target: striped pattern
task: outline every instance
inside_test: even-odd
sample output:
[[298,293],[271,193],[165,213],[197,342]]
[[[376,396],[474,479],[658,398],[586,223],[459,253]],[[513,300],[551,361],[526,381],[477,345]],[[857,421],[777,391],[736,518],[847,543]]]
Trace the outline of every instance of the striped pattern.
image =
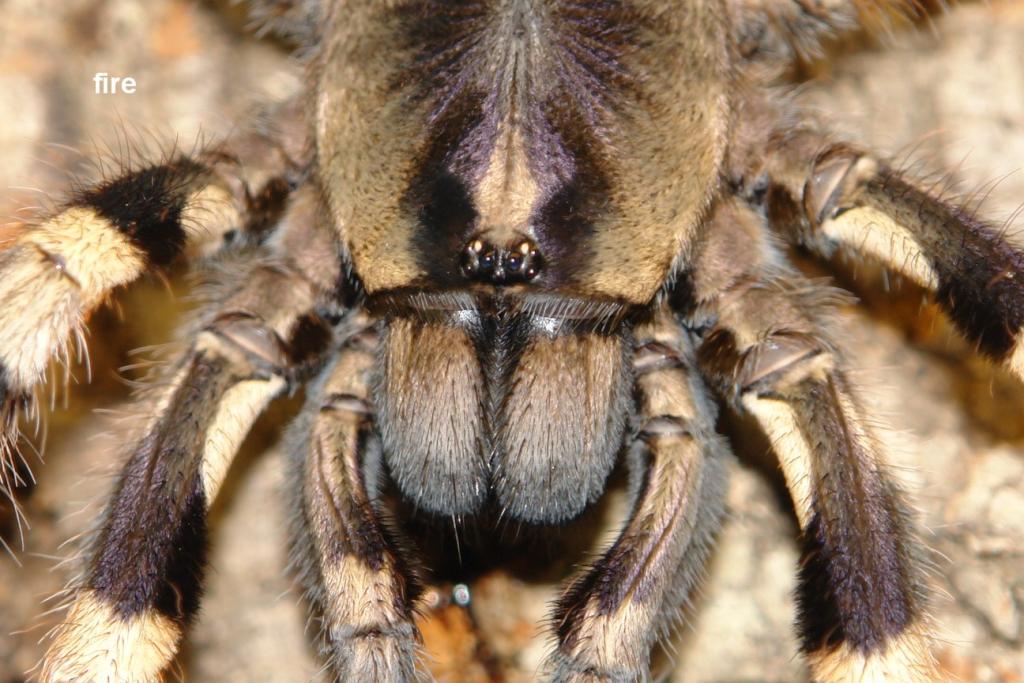
[[897,488],[887,475],[885,459],[867,425],[865,414],[843,373],[841,360],[828,338],[829,301],[795,278],[753,287],[735,295],[726,292],[716,306],[717,323],[698,352],[704,372],[759,422],[775,448],[800,522],[803,549],[797,587],[798,633],[816,681],[883,680],[869,677],[883,671],[894,680],[928,680],[937,674],[924,627],[924,582],[916,553],[913,526]]
[[328,20],[322,54],[327,67],[317,70],[317,172],[332,214],[366,288],[371,294],[412,287],[459,287],[468,284],[459,264],[465,247],[477,239],[504,249],[527,240],[537,246],[545,264],[530,287],[552,293],[613,299],[646,305],[661,287],[679,246],[692,240],[716,187],[729,128],[727,36],[719,2],[650,2],[646,0],[538,0],[534,2],[411,0],[383,3],[372,0],[351,0]]
[[[141,425],[92,546],[89,560],[63,624],[57,628],[43,664],[44,680],[123,680],[117,675],[129,675],[140,681],[159,680],[159,672],[170,663],[182,633],[198,610],[206,558],[207,514],[234,455],[255,419],[288,385],[287,377],[316,365],[332,338],[312,312],[320,292],[312,282],[281,264],[262,264],[257,261],[239,275],[239,283],[210,308],[188,351],[174,366],[164,387],[149,401],[148,421]],[[301,242],[312,248],[322,246],[310,239]],[[310,229],[304,220],[295,222],[304,230]]]
[[692,347],[668,316],[659,315],[655,322],[637,330],[638,347],[635,359],[641,428],[629,460],[633,476],[641,482],[626,527],[608,550],[585,572],[572,581],[556,605],[553,622],[559,646],[545,665],[554,680],[645,680],[649,674],[649,657],[655,638],[673,626],[690,591],[701,574],[723,510],[725,447],[714,432],[716,411],[692,365]]
[[[824,134],[804,130],[792,134],[769,161],[782,184],[770,187],[767,202],[771,220],[793,238],[828,256],[839,246],[872,257],[930,291],[961,333],[982,352],[1024,379],[1024,353],[1020,349],[1021,333],[1024,328],[1024,251],[1007,241],[1001,231],[961,207],[930,194],[872,155],[847,146],[829,143]],[[807,226],[807,233],[790,227],[802,223]]]
[[62,212],[23,231],[0,255],[0,328],[5,332],[0,338],[0,460],[13,445],[19,406],[25,405],[53,359],[66,360],[75,344],[80,345],[83,325],[90,312],[106,300],[113,290],[176,258],[190,241],[205,241],[239,225],[238,208],[226,189],[213,185],[207,168],[184,158],[138,170],[77,193]]
[[[176,374],[164,396],[154,401],[159,417],[144,431],[117,484],[82,584],[46,656],[43,672],[53,672],[55,682],[65,672],[74,671],[80,680],[103,680],[111,672],[131,672],[131,680],[152,681],[170,663],[185,628],[198,609],[206,551],[206,516],[230,459],[259,411],[285,387],[282,378],[238,383],[235,367],[207,351],[201,352]],[[244,397],[246,402],[232,406],[226,401]],[[112,675],[111,680],[130,680]]]
[[846,173],[850,178],[840,185],[830,203],[833,207],[821,223],[822,233],[854,249],[879,243],[890,245],[889,252],[876,250],[883,262],[935,292],[937,300],[960,330],[980,351],[1001,362],[1010,361],[1018,332],[1024,327],[1024,253],[1010,245],[996,229],[955,206],[927,194],[884,165],[859,158]]
[[289,489],[294,494],[293,549],[295,564],[321,627],[321,647],[338,680],[367,681],[414,681],[417,636],[411,607],[419,589],[402,560],[400,552],[379,521],[373,496],[379,484],[365,459],[372,453],[374,429],[368,401],[376,342],[375,334],[366,328],[353,336],[314,388],[304,413],[292,428],[293,477]]

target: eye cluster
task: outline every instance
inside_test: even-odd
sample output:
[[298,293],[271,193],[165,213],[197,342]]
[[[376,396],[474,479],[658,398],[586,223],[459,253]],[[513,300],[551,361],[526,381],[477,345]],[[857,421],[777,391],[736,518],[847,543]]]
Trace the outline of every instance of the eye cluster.
[[513,246],[499,247],[479,238],[475,238],[464,248],[462,256],[462,272],[469,279],[500,285],[531,282],[540,274],[544,266],[544,260],[537,247],[531,240],[525,239]]

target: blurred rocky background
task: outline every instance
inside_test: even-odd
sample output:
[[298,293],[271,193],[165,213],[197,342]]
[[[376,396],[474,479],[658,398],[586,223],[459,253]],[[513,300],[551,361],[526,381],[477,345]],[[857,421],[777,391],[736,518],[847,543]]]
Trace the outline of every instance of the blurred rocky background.
[[[869,404],[885,426],[881,433],[917,506],[933,556],[940,661],[946,670],[963,681],[1012,683],[1024,680],[1024,388],[971,353],[917,288],[887,280],[869,264],[839,262],[836,279],[869,305],[845,312],[842,332]],[[226,135],[261,101],[283,98],[300,86],[302,73],[282,46],[250,37],[237,6],[175,0],[0,0],[0,239],[16,231],[34,207],[52,204],[73,175],[92,174],[91,158],[122,159],[133,142],[166,149]],[[836,46],[835,58],[796,75],[799,96],[847,137],[873,145],[911,171],[956,188],[997,222],[1011,222],[1024,197],[1024,4],[1016,0],[961,5],[912,31]],[[31,529],[23,529],[0,500],[0,527],[14,555],[0,554],[0,683],[22,682],[43,651],[40,640],[54,621],[47,601],[68,579],[68,541],[89,524],[119,459],[111,417],[93,414],[92,409],[116,409],[130,399],[131,349],[168,341],[182,312],[192,306],[187,280],[173,271],[166,280],[133,285],[91,321],[91,383],[82,365],[74,367],[68,393],[58,372],[52,385],[57,407],[47,414],[44,462],[26,450],[37,482],[19,495]],[[277,446],[280,425],[297,410],[295,400],[275,407],[249,440],[215,509],[208,593],[175,672],[196,683],[327,680],[309,642],[305,615],[285,570],[282,456]],[[738,434],[729,500],[731,511],[705,582],[670,652],[659,659],[670,680],[725,683],[807,680],[791,634],[793,577],[797,560],[794,522],[763,444],[738,418],[724,419]],[[469,577],[470,609],[451,605],[451,584],[437,586],[425,595],[423,629],[434,672],[441,681],[531,680],[547,648],[538,635],[559,565],[523,570],[537,554],[510,559],[514,569]],[[99,71],[137,79],[134,95],[95,95],[92,78]],[[614,497],[587,520],[598,526],[618,508]],[[807,262],[807,271],[823,275],[822,265]]]

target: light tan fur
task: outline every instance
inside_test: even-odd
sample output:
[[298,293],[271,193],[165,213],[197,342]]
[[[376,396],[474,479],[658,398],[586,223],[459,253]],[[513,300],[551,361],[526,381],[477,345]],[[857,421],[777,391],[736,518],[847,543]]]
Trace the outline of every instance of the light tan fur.
[[[609,166],[611,212],[596,224],[592,263],[575,278],[574,291],[642,303],[649,301],[660,287],[677,252],[691,242],[715,192],[729,126],[726,26],[717,0],[701,0],[667,6],[662,0],[633,0],[628,4],[655,27],[643,34],[648,46],[625,55],[623,69],[640,75],[641,95],[616,116],[601,114],[602,156]],[[324,58],[316,104],[318,163],[334,223],[347,244],[368,292],[407,286],[423,274],[414,259],[417,219],[400,205],[416,157],[423,150],[427,113],[423,105],[409,106],[389,85],[415,59],[396,47],[389,23],[380,18],[393,4],[352,0],[331,21]],[[531,96],[542,100],[554,85],[537,75],[555,72],[555,51],[540,47],[532,57],[531,85],[539,89]],[[503,169],[492,165],[490,173],[513,173],[514,181],[494,176],[489,185],[527,191],[518,161]],[[543,0],[530,9],[542,28],[553,8],[551,0]],[[517,219],[530,197],[512,194],[508,206]],[[526,40],[550,40],[549,33],[540,30]],[[508,139],[513,149],[522,139],[514,133]],[[515,153],[505,159],[521,159],[523,154]]]
[[16,389],[29,390],[41,378],[53,355],[66,356],[71,336],[82,327],[84,307],[80,290],[56,265],[48,256],[31,245],[20,245],[0,254],[3,273],[0,277],[0,327],[3,331],[0,341],[0,360],[8,376],[8,380]]
[[121,231],[90,208],[72,207],[34,229],[26,231],[21,243],[34,245],[55,259],[72,279],[80,286],[84,304],[90,308],[103,300],[109,291],[138,277],[145,266],[144,256],[138,248],[129,242]]
[[804,434],[799,430],[793,410],[787,403],[777,400],[759,398],[753,394],[743,397],[743,407],[753,415],[767,435],[778,457],[795,509],[801,528],[806,528],[811,519],[812,482],[810,472],[812,454]]
[[665,11],[666,2],[649,0],[636,5],[655,14],[664,32],[687,44],[704,46],[696,50],[665,50],[664,54],[643,53],[647,63],[631,65],[638,71],[672,75],[644,92],[650,102],[645,111],[632,112],[635,128],[627,128],[611,143],[619,151],[610,201],[620,214],[599,225],[594,244],[595,260],[588,284],[592,294],[621,298],[638,303],[649,301],[662,283],[675,255],[692,247],[699,223],[705,218],[715,191],[714,180],[722,162],[730,123],[726,88],[725,55],[711,47],[724,38],[725,28],[718,1],[672,3],[673,11]]
[[54,353],[62,353],[90,310],[103,301],[110,289],[138,277],[144,267],[143,256],[117,229],[90,209],[73,207],[36,227],[24,231],[14,245],[0,255],[4,267],[0,282],[0,326],[4,331],[0,344],[0,362],[7,371],[11,384],[18,388],[29,389],[39,380]]
[[655,605],[637,603],[626,600],[620,608],[610,615],[597,615],[595,605],[591,605],[588,613],[581,618],[584,625],[579,644],[571,654],[580,665],[575,677],[567,677],[571,682],[588,680],[585,668],[590,668],[594,673],[594,680],[608,680],[608,672],[619,673],[622,680],[630,680],[620,675],[625,672],[642,669],[646,665],[646,661],[636,661],[636,653],[645,653],[649,650],[648,630],[657,610]]
[[952,680],[941,672],[930,652],[928,641],[917,629],[911,629],[888,642],[883,652],[870,655],[855,651],[844,645],[832,651],[816,653],[807,656],[816,683],[938,683]]
[[907,228],[899,223],[890,215],[869,206],[863,206],[844,211],[836,218],[824,221],[821,227],[824,234],[853,249],[879,259],[882,263],[891,266],[923,287],[934,289],[939,285],[938,276],[923,254],[921,247]]
[[255,420],[263,411],[271,400],[284,390],[286,383],[282,377],[275,377],[268,381],[254,380],[240,382],[229,389],[218,406],[216,415],[206,434],[202,458],[202,478],[206,501],[210,504],[214,500],[230,464]]
[[[713,441],[714,408],[706,399],[702,383],[689,369],[672,366],[643,370],[637,380],[640,397],[641,430],[655,429],[645,437],[651,463],[645,478],[647,482],[617,543],[633,549],[631,560],[639,569],[622,588],[621,600],[611,612],[602,612],[596,588],[588,597],[582,615],[575,616],[575,630],[548,664],[549,670],[560,671],[559,681],[640,680],[649,665],[646,660],[656,633],[675,620],[677,609],[698,576],[710,528],[698,529],[698,519],[710,511],[701,508],[717,495],[716,465],[711,462],[719,455]],[[654,321],[636,330],[640,342],[655,341],[686,359],[693,350],[667,317],[659,314]],[[651,424],[668,418],[675,420],[663,433]]]
[[493,244],[506,245],[521,237],[534,236],[530,220],[532,210],[539,197],[539,189],[527,166],[528,161],[520,129],[507,120],[502,123],[496,145],[483,178],[475,194],[475,203],[479,215],[478,219],[482,234]]
[[625,62],[626,69],[652,76],[643,89],[644,105],[627,111],[628,124],[612,123],[609,146],[616,151],[610,200],[617,214],[598,224],[593,246],[595,257],[583,288],[587,293],[641,303],[649,301],[660,287],[676,254],[689,248],[708,209],[716,187],[716,176],[723,159],[730,122],[726,44],[726,25],[719,0],[667,3],[663,0],[634,0],[632,4],[657,24],[656,49],[639,51]]
[[375,572],[358,557],[346,556],[336,563],[321,562],[324,589],[333,597],[326,617],[328,621],[327,628],[343,628],[358,631],[366,629],[383,628],[405,619],[402,615],[395,614],[387,607],[393,603],[395,590],[394,576],[390,568]]
[[400,103],[389,97],[389,79],[392,67],[384,57],[395,52],[388,26],[375,19],[374,12],[394,8],[394,0],[381,3],[357,0],[336,9],[332,19],[345,27],[337,39],[329,40],[324,47],[324,62],[333,66],[322,74],[316,102],[316,147],[324,185],[350,188],[344,193],[327,193],[328,205],[337,230],[347,245],[369,291],[402,287],[421,274],[413,258],[412,227],[400,213],[395,199],[401,196],[413,166],[408,141],[418,139],[415,116],[399,116]]
[[164,680],[161,673],[173,659],[182,634],[178,626],[155,611],[123,620],[90,591],[84,590],[78,594],[67,616],[54,635],[54,640],[45,657],[40,673],[40,683],[152,683]]

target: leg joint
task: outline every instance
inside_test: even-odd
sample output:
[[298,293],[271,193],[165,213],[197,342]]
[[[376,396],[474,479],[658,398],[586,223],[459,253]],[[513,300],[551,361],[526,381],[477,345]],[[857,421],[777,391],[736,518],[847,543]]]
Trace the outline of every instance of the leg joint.
[[[286,343],[260,317],[241,311],[233,311],[221,314],[207,327],[206,331],[222,342],[226,342],[229,354],[233,351],[242,358],[244,363],[252,367],[254,371],[280,376],[288,365],[288,351]],[[219,350],[223,353],[225,349],[222,343]]]
[[684,367],[685,363],[679,351],[664,343],[651,340],[638,345],[634,351],[633,367],[636,374],[644,374],[661,370]]
[[234,354],[243,366],[250,367],[254,375],[271,375],[278,376],[293,375],[316,365],[322,357],[332,338],[332,331],[326,322],[313,312],[296,317],[291,327],[286,341],[262,317],[246,311],[235,310],[219,314],[204,330],[219,341],[216,352]]
[[719,328],[711,333],[697,352],[698,364],[710,380],[725,397],[736,402],[742,395],[753,393],[758,394],[785,393],[787,388],[831,369],[834,361],[834,353],[825,340],[803,333],[779,331],[742,350],[738,347],[736,338],[728,329]]
[[360,415],[371,415],[373,411],[369,403],[364,399],[350,393],[332,393],[324,399],[320,412],[325,412],[329,413],[338,412],[345,412]]
[[818,226],[830,219],[837,217],[844,209],[849,208],[846,204],[854,197],[858,188],[879,173],[879,164],[874,158],[863,155],[849,146],[838,145],[830,148],[817,157],[804,187],[803,198],[803,208],[812,226]]
[[639,438],[644,441],[650,441],[662,437],[680,437],[693,435],[689,425],[689,421],[682,417],[674,415],[659,415],[648,419],[639,432]]

